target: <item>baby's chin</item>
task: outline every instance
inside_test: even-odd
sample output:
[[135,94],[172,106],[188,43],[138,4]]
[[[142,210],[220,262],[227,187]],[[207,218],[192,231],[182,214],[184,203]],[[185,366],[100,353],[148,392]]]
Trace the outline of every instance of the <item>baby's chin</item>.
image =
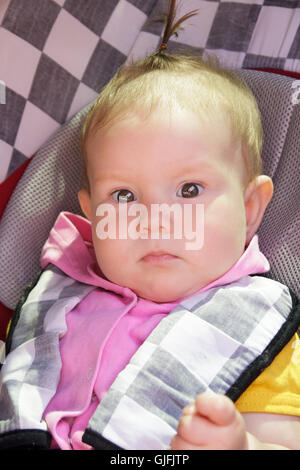
[[152,295],[154,294],[148,296],[147,294],[139,294],[137,293],[138,296],[143,299],[158,303],[164,303],[173,302],[179,299],[178,295],[173,294],[167,295],[164,293],[159,293],[155,295]]
[[192,289],[183,289],[182,291],[178,289],[178,286],[170,287],[166,288],[166,285],[162,289],[160,285],[159,288],[155,289],[152,288],[150,292],[143,289],[131,288],[135,293],[138,297],[154,302],[159,303],[163,303],[174,302],[186,297],[201,289],[201,287]]

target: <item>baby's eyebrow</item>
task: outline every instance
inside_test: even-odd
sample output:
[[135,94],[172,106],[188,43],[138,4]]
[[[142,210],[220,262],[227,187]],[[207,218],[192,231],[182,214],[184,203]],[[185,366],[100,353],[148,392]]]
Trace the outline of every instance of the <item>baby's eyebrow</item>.
[[110,173],[101,173],[95,180],[96,182],[100,180],[103,181],[103,180],[107,181],[122,180],[131,178],[135,175],[132,173],[128,175],[126,174],[114,173],[108,172]]
[[[215,167],[211,162],[199,162],[199,159],[197,162],[178,168],[175,167],[173,173],[171,168],[170,176],[173,178],[178,178],[188,174],[192,176],[201,176],[201,174],[213,171],[217,171]],[[95,182],[102,181],[100,182],[107,181],[116,181],[114,180],[123,181],[127,181],[133,178],[136,174],[132,173],[107,172],[103,172],[95,178]]]
[[199,160],[193,164],[187,165],[183,167],[181,167],[179,171],[174,170],[174,176],[177,177],[186,174],[196,173],[199,174],[207,172],[216,171],[216,166],[209,162],[205,161],[204,162]]

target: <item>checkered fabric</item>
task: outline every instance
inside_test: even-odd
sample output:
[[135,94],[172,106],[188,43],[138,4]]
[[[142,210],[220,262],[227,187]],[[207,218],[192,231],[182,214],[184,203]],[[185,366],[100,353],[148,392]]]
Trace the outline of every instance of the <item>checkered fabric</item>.
[[[0,9],[0,183],[40,147],[54,132],[57,128],[93,99],[127,57],[137,59],[155,51],[162,31],[162,25],[147,21],[160,16],[161,12],[167,10],[168,0],[1,0]],[[264,67],[300,72],[300,0],[185,0],[180,3],[180,14],[199,8],[198,16],[191,18],[183,31],[169,42],[169,51],[184,45],[200,52],[206,50],[215,53],[224,63],[235,68]]]
[[[38,275],[24,295],[26,302],[21,298],[20,303],[20,310],[15,315],[13,322],[17,322],[13,336],[8,339],[6,347],[10,352],[3,365],[0,376],[0,434],[19,429],[31,429],[47,431],[47,427],[42,418],[43,412],[55,392],[59,382],[61,367],[61,361],[59,349],[59,339],[67,332],[66,316],[85,296],[95,288],[78,282],[64,274],[56,266],[52,266]],[[34,409],[31,407],[34,402]]]
[[[88,426],[86,442],[94,446],[94,438],[102,436],[124,449],[166,449],[175,433],[183,407],[192,401],[196,395],[208,389],[216,393],[228,394],[234,401],[270,363],[277,353],[271,344],[284,346],[295,332],[299,323],[300,309],[294,309],[294,301],[287,287],[275,281],[259,276],[246,276],[231,284],[210,289],[192,296],[179,304],[156,327],[116,379],[96,410]],[[42,273],[16,313],[13,335],[9,342],[10,351],[1,370],[0,385],[0,447],[5,446],[6,440],[13,432],[28,429],[47,432],[43,414],[59,383],[61,364],[59,349],[59,339],[66,331],[66,316],[84,297],[96,287],[83,284],[69,277],[52,264]],[[83,372],[79,366],[71,379],[78,384]],[[89,341],[83,328],[81,343]],[[281,341],[275,339],[278,332]],[[243,374],[246,380],[240,381]]]
[[76,112],[95,98],[102,87],[126,59],[145,21],[153,8],[154,0],[9,0],[2,0],[0,7],[0,80],[6,84],[5,103],[1,105],[0,138],[1,167],[0,181],[12,172],[38,149],[56,129]]

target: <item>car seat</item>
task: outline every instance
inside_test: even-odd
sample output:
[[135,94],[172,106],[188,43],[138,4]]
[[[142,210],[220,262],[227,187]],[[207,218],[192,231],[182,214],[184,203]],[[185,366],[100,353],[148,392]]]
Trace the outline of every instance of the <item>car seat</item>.
[[[0,302],[10,310],[14,310],[25,288],[40,270],[39,259],[41,249],[60,211],[69,211],[83,215],[78,202],[77,193],[80,188],[82,162],[80,152],[80,131],[83,120],[90,106],[88,105],[63,126],[37,153],[28,164],[17,184],[10,198],[0,221]],[[237,73],[248,83],[257,99],[261,111],[265,138],[263,150],[263,171],[274,180],[274,196],[267,210],[259,232],[260,247],[270,261],[271,269],[267,275],[286,284],[300,297],[299,277],[300,273],[299,253],[300,225],[299,209],[300,205],[299,178],[300,148],[299,132],[300,120],[300,106],[297,96],[297,82],[292,78],[254,70],[241,70]]]

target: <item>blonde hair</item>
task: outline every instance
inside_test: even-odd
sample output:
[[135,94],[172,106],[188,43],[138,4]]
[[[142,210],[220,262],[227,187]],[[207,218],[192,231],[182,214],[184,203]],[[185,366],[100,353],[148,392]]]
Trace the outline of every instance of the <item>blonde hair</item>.
[[261,155],[263,135],[259,110],[255,99],[251,91],[245,83],[231,70],[221,66],[215,57],[207,55],[205,58],[190,52],[180,53],[167,53],[164,39],[159,50],[143,59],[120,67],[114,76],[104,88],[91,108],[85,120],[82,130],[82,151],[84,158],[84,177],[83,181],[89,190],[89,185],[86,167],[87,162],[86,145],[88,138],[98,131],[106,128],[134,113],[147,118],[157,108],[163,109],[164,113],[171,113],[174,106],[179,106],[202,116],[207,119],[216,116],[216,112],[223,111],[230,119],[234,134],[241,138],[244,150],[244,158],[249,182],[262,171]]

